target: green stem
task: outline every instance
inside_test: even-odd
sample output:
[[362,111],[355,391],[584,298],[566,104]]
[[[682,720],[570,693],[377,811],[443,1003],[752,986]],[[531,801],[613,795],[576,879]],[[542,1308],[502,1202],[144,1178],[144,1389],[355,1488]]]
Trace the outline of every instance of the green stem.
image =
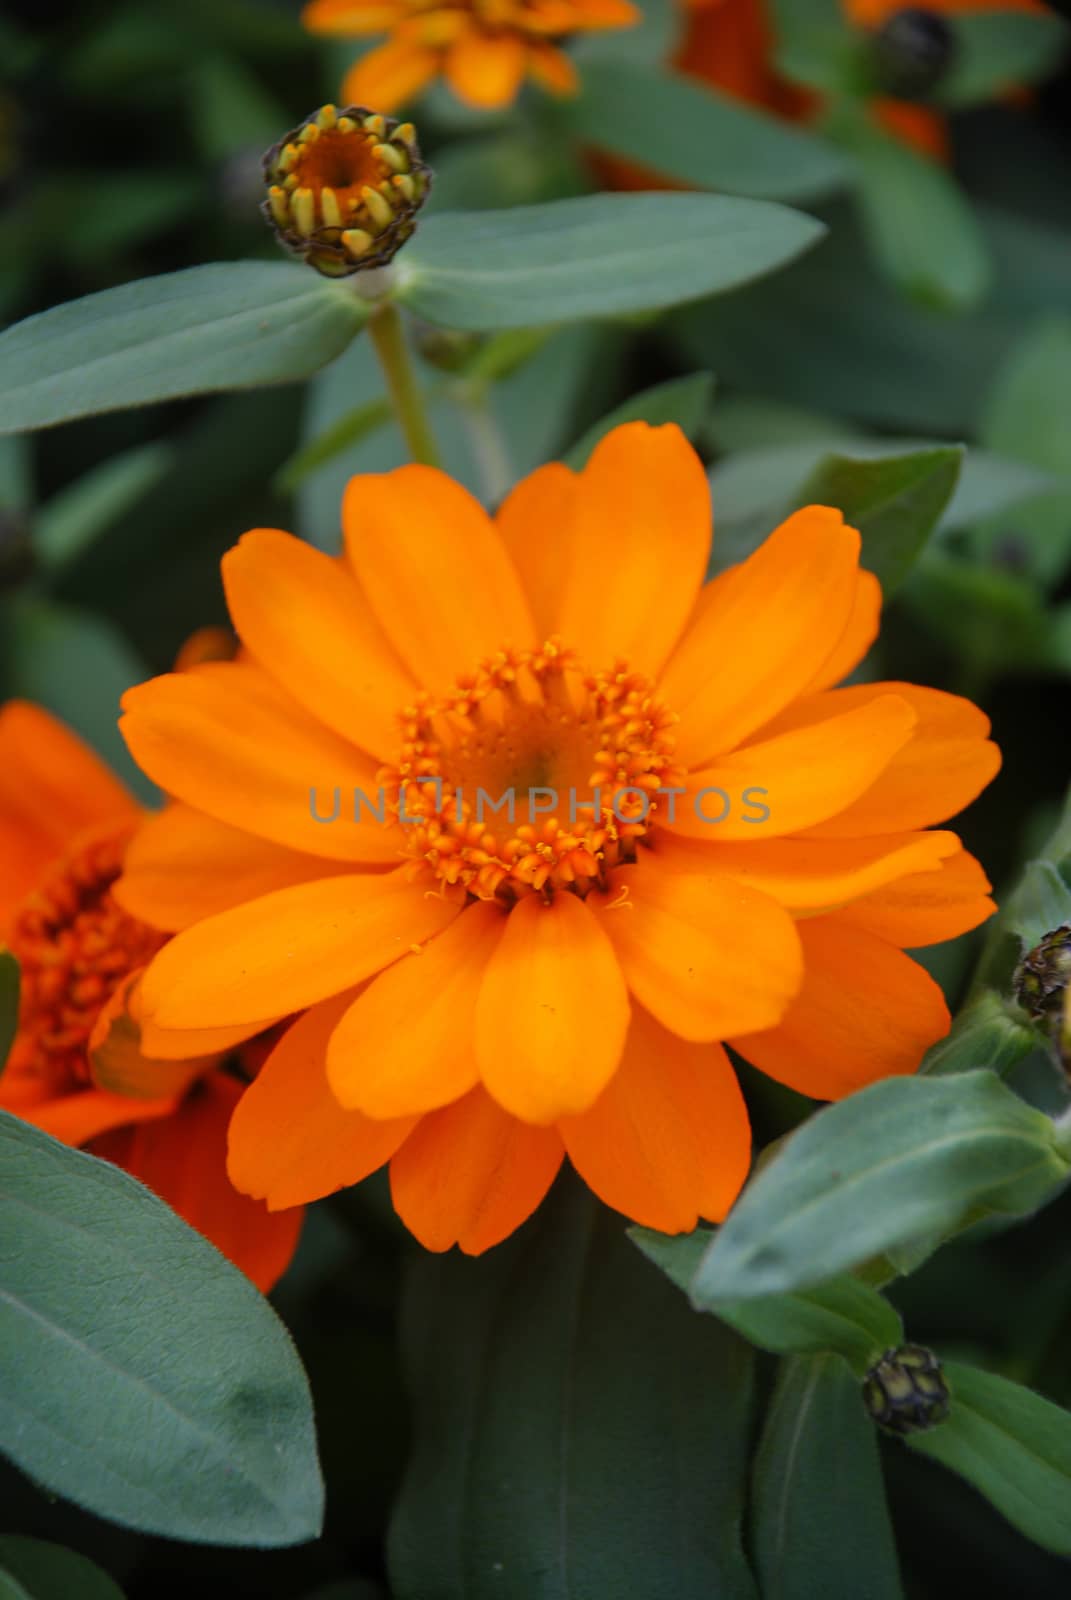
[[369,321],[369,331],[383,370],[394,409],[414,461],[436,467],[442,464],[427,417],[422,393],[409,354],[403,322],[396,306],[388,301],[376,308]]

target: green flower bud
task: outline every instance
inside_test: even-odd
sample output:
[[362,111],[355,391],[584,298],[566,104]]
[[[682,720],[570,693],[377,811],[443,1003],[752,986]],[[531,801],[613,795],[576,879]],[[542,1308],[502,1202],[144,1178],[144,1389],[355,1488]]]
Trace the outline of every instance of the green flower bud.
[[887,1351],[867,1373],[863,1383],[863,1396],[866,1409],[877,1425],[887,1432],[900,1436],[928,1430],[947,1418],[950,1407],[950,1393],[937,1357],[930,1350],[918,1345],[905,1345]]
[[[1062,1035],[1066,1032],[1065,1016],[1071,976],[1071,924],[1066,924],[1046,934],[1039,944],[1024,956],[1014,976],[1013,982],[1016,999],[1038,1026],[1052,1038],[1060,1049],[1063,1045]],[[1065,1062],[1071,1058],[1065,1047],[1063,1051]]]
[[903,99],[914,100],[924,99],[933,92],[950,70],[957,53],[957,40],[953,28],[945,17],[923,8],[910,7],[894,13],[873,36],[872,57],[878,91]]

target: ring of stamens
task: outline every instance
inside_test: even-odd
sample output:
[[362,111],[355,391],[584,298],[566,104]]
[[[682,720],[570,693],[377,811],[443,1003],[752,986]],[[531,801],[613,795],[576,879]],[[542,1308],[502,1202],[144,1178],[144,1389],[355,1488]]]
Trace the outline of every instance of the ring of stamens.
[[100,1011],[124,978],[151,958],[164,942],[164,936],[125,913],[110,895],[111,887],[121,872],[123,856],[132,828],[95,835],[54,866],[16,912],[9,943],[21,967],[20,1027],[24,1069],[39,1076],[49,1093],[59,1093],[89,1081],[86,1047]]
[[386,805],[406,830],[406,854],[417,869],[483,900],[497,898],[508,905],[521,895],[566,890],[582,896],[605,884],[609,870],[633,857],[636,842],[649,830],[660,809],[658,791],[679,786],[680,772],[673,761],[675,717],[655,694],[648,679],[621,660],[602,672],[590,670],[557,638],[533,651],[505,650],[483,662],[443,697],[424,694],[402,713],[403,747],[398,762],[379,774]]

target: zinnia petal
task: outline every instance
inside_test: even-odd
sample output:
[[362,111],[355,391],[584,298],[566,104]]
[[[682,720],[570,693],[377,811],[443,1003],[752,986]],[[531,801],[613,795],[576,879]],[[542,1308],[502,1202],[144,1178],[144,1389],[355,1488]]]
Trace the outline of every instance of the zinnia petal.
[[776,1029],[728,1041],[752,1064],[771,1077],[812,1098],[832,1101],[887,1076],[913,1074],[927,1049],[947,1034],[951,1020],[940,989],[926,971],[894,946],[856,926],[839,914],[802,921],[798,926],[804,950],[805,970],[802,990]]
[[[353,797],[358,790],[375,806],[378,798],[376,762],[307,716],[260,671],[247,663],[225,663],[156,678],[125,693],[120,728],[136,761],[165,791],[224,823],[313,855],[356,862],[385,863],[398,859],[398,837]],[[318,815],[337,820],[318,822],[313,814],[314,798]]]
[[330,1036],[355,996],[350,991],[308,1011],[289,1028],[239,1102],[230,1123],[228,1169],[231,1182],[243,1193],[266,1200],[272,1210],[301,1205],[363,1180],[388,1160],[414,1126],[415,1118],[376,1121],[342,1108],[330,1090],[324,1064]]
[[280,530],[258,529],[246,534],[223,558],[222,571],[229,610],[237,633],[260,667],[313,716],[362,749],[385,759],[395,755],[399,738],[399,712],[412,698],[413,684],[385,638],[367,602],[345,565]]
[[148,967],[140,991],[143,1016],[164,1029],[227,1027],[272,1020],[314,1004],[359,983],[444,928],[457,915],[458,905],[411,884],[404,868],[390,874],[338,876],[279,890],[199,923],[169,941]]
[[820,669],[801,692],[808,695],[813,694],[839,683],[863,661],[879,633],[882,603],[882,593],[880,583],[869,571],[859,569],[854,599],[848,621],[839,641]]
[[793,920],[774,900],[752,888],[712,873],[688,875],[659,871],[655,863],[644,862],[612,873],[608,895],[593,895],[589,901],[610,938],[633,994],[666,1028],[690,1041],[714,1041],[735,1033],[767,1028],[780,1019],[799,988],[802,976],[800,946]]
[[573,518],[579,486],[579,476],[561,463],[553,463],[539,468],[517,484],[496,513],[499,532],[524,587],[536,629],[546,639],[558,629],[562,592],[566,580]]
[[425,1116],[391,1161],[391,1189],[395,1208],[404,1223],[427,1249],[441,1253],[457,1243],[465,1254],[481,1254],[509,1235],[533,1212],[548,1191],[564,1157],[562,1139],[556,1129],[531,1126],[509,1115],[479,1086],[454,1104]]
[[565,1118],[558,1124],[570,1159],[588,1186],[605,1202],[642,1225],[667,1233],[691,1232],[700,1218],[722,1221],[746,1179],[750,1161],[750,1129],[746,1105],[728,1058],[719,1044],[698,1045],[680,1040],[637,1006],[634,1011],[621,1067],[593,1106],[581,1116]]
[[14,699],[0,707],[0,820],[25,839],[29,848],[44,859],[64,852],[80,832],[104,824],[120,823],[124,817],[135,818],[139,809],[132,797],[93,751],[60,721],[38,705]]
[[303,1217],[300,1207],[275,1214],[234,1188],[226,1173],[227,1128],[234,1108],[243,1093],[243,1085],[218,1071],[196,1085],[169,1118],[113,1132],[97,1142],[93,1153],[120,1166],[149,1187],[195,1229],[206,1237],[266,1294],[285,1272],[296,1247]]
[[889,883],[843,909],[840,919],[906,949],[920,948],[954,938],[980,925],[997,909],[989,894],[990,885],[977,860],[962,848],[934,870],[917,872]]
[[803,837],[722,843],[676,836],[661,830],[656,837],[655,861],[670,872],[692,873],[710,871],[752,886],[793,910],[836,909],[911,873],[927,874],[960,849],[958,837],[952,832],[925,832],[830,840]]
[[[665,818],[666,825],[685,835],[710,840],[771,839],[800,831],[836,816],[873,785],[912,737],[916,715],[904,697],[887,693],[848,710],[841,715],[768,738],[723,757],[707,769],[689,775],[687,796],[677,803],[675,819]],[[899,824],[887,819],[882,832],[892,832]],[[758,807],[767,808],[769,815],[760,817]]]
[[356,477],[348,484],[343,503],[343,524],[349,558],[379,620],[401,658],[422,683],[440,692],[462,674],[470,672],[480,659],[506,647],[527,648],[538,642],[516,570],[489,516],[467,490],[436,469],[413,464],[387,474]]
[[586,1109],[595,1100],[618,1066],[628,1025],[629,1003],[624,977],[602,923],[585,902],[568,892],[557,894],[548,905],[535,894],[522,899],[509,914],[505,933],[492,956],[477,1002],[474,1043],[482,1083],[505,1110],[530,1123],[550,1123],[562,1115]]
[[660,689],[679,714],[678,757],[692,767],[738,745],[795,698],[823,666],[842,637],[855,604],[860,536],[834,509],[814,505],[792,515],[744,563],[720,576],[708,589],[696,619],[666,669]]
[[498,904],[485,903],[472,906],[418,954],[406,955],[379,976],[356,999],[332,1036],[327,1059],[328,1079],[341,1104],[379,1118],[408,1115],[437,1108],[466,1094],[478,1080],[473,1034],[476,1004],[487,966],[505,931],[507,918]]
[[[179,802],[146,819],[126,851],[123,874],[113,887],[112,895],[129,914],[152,927],[172,932],[288,885],[322,878],[334,869],[322,858],[287,848],[218,821]],[[351,870],[339,862],[338,873]]]
[[372,107],[387,114],[417,96],[438,73],[441,59],[439,51],[407,39],[400,38],[385,43],[369,51],[354,63],[344,79],[341,92],[342,103]]
[[658,672],[679,638],[699,594],[709,558],[711,534],[711,507],[708,480],[698,456],[675,423],[655,428],[639,421],[619,426],[599,442],[580,476],[556,631],[579,650],[589,665],[626,657],[634,668],[649,675]]
[[492,110],[508,106],[515,100],[524,79],[527,61],[527,44],[519,34],[507,33],[498,36],[472,31],[463,35],[450,47],[443,70],[450,86],[461,101],[478,108]]

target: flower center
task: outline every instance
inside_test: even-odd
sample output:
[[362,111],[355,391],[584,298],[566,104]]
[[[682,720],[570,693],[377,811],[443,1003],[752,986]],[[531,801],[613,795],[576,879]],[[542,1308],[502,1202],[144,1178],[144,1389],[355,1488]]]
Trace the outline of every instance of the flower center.
[[345,275],[360,267],[384,264],[412,232],[414,216],[428,189],[428,171],[420,159],[413,124],[401,124],[352,106],[341,112],[328,104],[267,153],[264,164],[268,188],[266,213],[288,245],[329,275]]
[[160,949],[166,938],[123,912],[112,898],[110,889],[120,872],[132,825],[94,837],[50,869],[43,882],[26,899],[16,914],[9,944],[21,968],[20,1036],[22,1068],[42,1077],[49,1092],[60,1093],[90,1081],[86,1049],[98,1014],[121,981]]
[[621,660],[605,671],[591,672],[560,640],[552,639],[535,651],[506,650],[485,661],[443,698],[424,695],[402,713],[405,741],[399,762],[379,775],[388,802],[406,830],[408,854],[444,884],[459,885],[478,898],[512,902],[521,894],[567,889],[582,896],[605,883],[609,869],[634,855],[636,841],[648,831],[660,808],[659,791],[679,785],[680,774],[673,762],[675,716],[669,712],[646,678]]

